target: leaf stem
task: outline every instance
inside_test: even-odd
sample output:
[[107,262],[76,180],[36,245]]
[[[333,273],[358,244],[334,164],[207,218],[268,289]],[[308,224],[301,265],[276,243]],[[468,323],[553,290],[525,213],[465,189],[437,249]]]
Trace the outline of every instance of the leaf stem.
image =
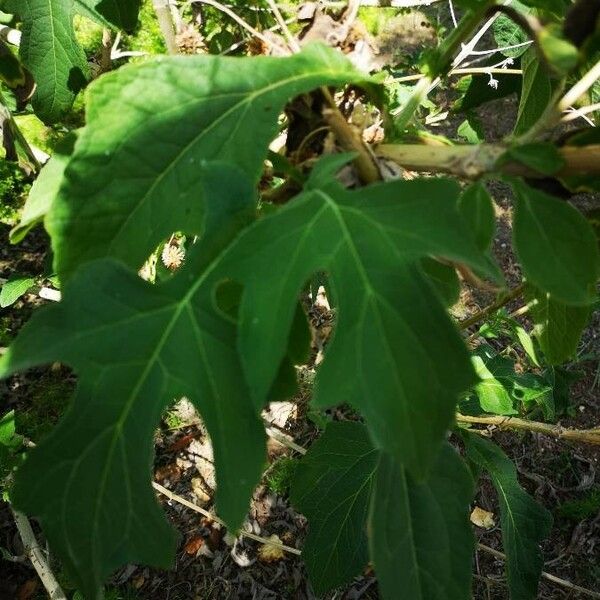
[[523,283],[499,297],[496,301],[470,317],[458,323],[458,325],[461,330],[467,329],[482,320],[493,312],[495,312],[513,300],[522,295],[525,289],[526,285]]
[[561,425],[530,421],[516,417],[491,415],[477,416],[464,415],[457,412],[456,421],[463,423],[489,425],[495,426],[501,429],[513,429],[533,432],[564,440],[595,445],[600,445],[600,428],[588,429],[582,430],[562,427]]

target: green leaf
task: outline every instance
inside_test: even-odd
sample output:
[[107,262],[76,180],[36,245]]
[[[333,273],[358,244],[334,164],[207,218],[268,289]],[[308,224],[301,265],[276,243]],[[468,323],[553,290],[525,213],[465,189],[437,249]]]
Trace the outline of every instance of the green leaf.
[[478,107],[488,102],[500,99],[515,93],[518,94],[521,92],[521,77],[513,74],[494,73],[493,79],[498,83],[494,87],[490,86],[490,76],[486,74],[480,75],[469,75],[460,79],[454,88],[461,94],[457,100],[452,104],[452,112],[466,112]]
[[544,378],[530,373],[516,373],[514,361],[497,353],[490,345],[483,344],[476,349],[473,358],[474,365],[481,381],[475,386],[474,391],[482,410],[489,413],[503,415],[509,415],[519,413],[514,407],[522,405],[529,410],[533,404],[541,405],[546,414],[554,414],[554,405],[552,388]]
[[[503,50],[501,53],[510,58],[517,58],[527,51],[528,46],[521,46],[517,48],[509,48],[507,47],[516,46],[529,40],[528,34],[514,21],[506,15],[500,14],[493,23],[492,29],[496,43],[499,48],[508,48]],[[527,17],[532,11],[531,7],[526,6],[523,2],[516,0],[511,1],[511,7]]]
[[379,454],[373,446],[364,425],[354,422],[334,422],[327,425],[325,432],[311,447],[298,466],[291,488],[291,501],[309,520],[309,530],[303,549],[303,557],[311,583],[317,595],[322,595],[331,589],[349,581],[366,567],[368,560],[368,550],[366,526],[371,489]]
[[514,131],[514,135],[519,135],[529,130],[539,119],[546,109],[552,98],[554,84],[545,66],[534,48],[530,48],[524,54],[521,60],[523,73],[521,98],[518,110],[517,120]]
[[556,300],[549,294],[545,293],[530,285],[528,295],[532,302],[530,313],[535,323],[534,333],[548,363],[552,365],[558,365],[573,357],[576,351],[584,329],[590,317],[591,307],[587,306],[570,306]]
[[230,316],[217,308],[213,290],[222,280],[213,273],[223,247],[253,213],[253,187],[240,170],[212,163],[196,168],[204,186],[211,189],[207,233],[188,254],[184,268],[167,282],[154,287],[113,259],[96,260],[65,285],[62,303],[38,311],[0,361],[0,376],[57,360],[72,366],[79,376],[78,388],[71,407],[53,432],[32,452],[17,475],[13,498],[16,508],[38,517],[52,546],[78,587],[90,598],[99,598],[102,581],[116,568],[130,561],[166,568],[173,563],[176,536],[158,506],[150,484],[154,431],[164,410],[174,399],[185,396],[191,399],[200,412],[210,434],[215,454],[218,511],[231,527],[238,526],[246,512],[251,493],[260,476],[265,458],[264,428],[249,398],[236,348],[236,327]]
[[569,4],[569,0],[520,0],[521,3],[529,7],[534,8],[553,13],[557,15],[564,15],[566,8]]
[[29,289],[35,285],[35,278],[25,276],[17,274],[12,274],[7,281],[0,289],[0,308],[5,308],[13,304],[26,293]]
[[376,474],[370,518],[370,549],[382,597],[386,600],[468,600],[471,596],[471,576],[474,539],[469,520],[469,505],[473,498],[474,484],[470,472],[454,448],[445,443],[427,480],[422,483],[416,483],[390,455],[382,453]]
[[555,145],[550,143],[530,143],[510,148],[500,158],[497,164],[499,166],[508,162],[514,161],[523,164],[540,173],[547,175],[553,175],[562,169],[565,165],[564,159]]
[[472,114],[468,114],[467,119],[461,123],[457,131],[457,135],[464,138],[469,144],[477,144],[482,142],[485,136],[481,123],[476,115]]
[[289,58],[258,57],[230,58],[210,56],[160,58],[140,65],[126,66],[97,80],[89,89],[87,121],[66,171],[64,184],[47,220],[47,226],[52,237],[57,271],[62,278],[70,275],[79,264],[97,257],[113,256],[138,269],[156,246],[174,231],[197,235],[203,232],[205,200],[198,197],[199,165],[204,160],[224,160],[235,164],[257,183],[270,142],[277,132],[279,115],[287,101],[299,94],[323,85],[359,83],[365,79],[341,53],[320,45],[313,45]]
[[88,72],[86,57],[76,40],[72,22],[73,10],[73,0],[6,0],[6,10],[19,14],[23,21],[20,57],[23,63],[33,76],[37,86],[32,102],[36,114],[46,123],[53,123],[59,120],[72,105],[76,95],[85,85]]
[[[475,387],[475,393],[478,398],[482,410],[488,413],[503,415],[518,414],[514,407],[514,400],[509,390],[504,384],[502,380],[508,380],[514,372],[509,361],[502,359],[498,361],[499,357],[491,357],[485,350],[478,348],[478,353],[473,356],[473,363],[477,374],[481,381]],[[494,371],[490,371],[490,366]]]
[[465,434],[467,458],[487,471],[498,494],[503,545],[507,558],[506,566],[511,600],[534,600],[537,596],[537,588],[543,565],[543,558],[538,544],[548,535],[552,522],[551,514],[544,508],[535,502],[520,486],[517,479],[515,466],[498,446],[475,434]]
[[595,235],[590,225],[578,211],[567,203],[545,193],[530,187],[519,180],[513,179],[511,183],[516,194],[516,203],[513,230],[513,238],[516,252],[528,281],[557,300],[570,305],[589,305],[595,300],[595,287],[600,271],[600,256]]
[[459,209],[463,218],[469,225],[474,235],[478,248],[482,251],[487,251],[490,247],[494,236],[496,224],[494,207],[492,199],[483,182],[476,182],[464,190],[459,199]]
[[129,31],[135,28],[138,19],[138,15],[142,0],[74,0],[76,10],[85,16],[95,21],[99,21],[103,24],[110,24],[119,29]]
[[22,437],[16,433],[15,422],[15,411],[10,411],[0,417],[0,492],[5,477],[15,467],[20,463],[20,457],[16,454],[22,448]]
[[57,145],[51,158],[41,171],[31,189],[26,202],[21,213],[21,221],[10,231],[10,242],[14,244],[19,243],[36,224],[41,222],[50,209],[59,189],[67,163],[72,153],[76,138],[76,132],[71,132],[62,139]]
[[579,61],[579,53],[576,47],[564,38],[561,27],[557,24],[549,24],[542,29],[538,34],[537,40],[540,48],[551,67],[562,75],[566,75],[572,71],[577,65]]
[[349,402],[364,415],[375,443],[393,454],[416,475],[422,475],[432,463],[455,410],[457,395],[474,383],[474,374],[463,342],[421,270],[420,259],[428,255],[464,262],[494,278],[486,257],[478,251],[456,208],[459,187],[447,179],[388,182],[349,192],[335,182],[322,189],[310,189],[272,215],[264,218],[239,238],[228,255],[222,274],[245,285],[240,311],[240,349],[247,377],[257,408],[262,407],[284,353],[297,295],[314,273],[326,270],[337,301],[336,331],[317,376],[313,405],[322,408]]
[[435,259],[429,258],[424,258],[421,263],[422,269],[438,292],[442,300],[447,307],[451,307],[458,302],[460,296],[461,284],[456,269],[452,266],[443,264]]

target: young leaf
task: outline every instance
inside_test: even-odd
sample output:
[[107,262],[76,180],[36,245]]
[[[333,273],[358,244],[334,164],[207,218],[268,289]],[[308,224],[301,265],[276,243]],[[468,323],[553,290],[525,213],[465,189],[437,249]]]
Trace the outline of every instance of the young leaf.
[[376,474],[369,523],[371,557],[374,563],[380,590],[385,600],[468,600],[471,596],[471,568],[474,540],[469,520],[469,505],[473,498],[474,483],[468,468],[454,449],[445,442],[428,478],[422,483],[416,483],[390,455],[382,452]]
[[553,92],[553,83],[544,64],[540,59],[535,48],[531,48],[526,51],[521,60],[523,73],[521,98],[518,110],[517,120],[514,131],[514,135],[519,135],[529,130],[542,115],[551,100]]
[[499,500],[503,545],[507,558],[506,565],[510,595],[513,600],[534,600],[537,596],[537,587],[543,564],[543,558],[538,544],[548,535],[552,522],[551,514],[544,508],[538,504],[522,489],[517,480],[515,466],[498,446],[487,440],[474,434],[464,434],[468,459],[488,472],[497,491]]
[[[503,48],[502,53],[506,56],[512,58],[516,58],[522,55],[526,51],[529,46],[525,45],[529,38],[528,34],[512,19],[501,13],[494,22],[492,28],[495,40],[499,48]],[[512,0],[511,7],[527,17],[532,11],[532,9],[519,0]],[[525,44],[520,47],[519,44]]]
[[77,94],[85,85],[88,71],[86,57],[76,40],[72,23],[73,11],[73,0],[7,0],[5,6],[7,11],[18,14],[23,21],[23,30],[20,48],[20,56],[25,66],[32,74],[38,87],[32,100],[36,113],[45,123],[53,123],[59,120],[71,106]]
[[35,279],[33,278],[16,274],[11,276],[5,284],[0,288],[0,308],[5,308],[12,305],[21,297],[26,294],[29,289],[35,285]]
[[552,365],[557,365],[563,363],[573,356],[576,351],[583,331],[589,319],[591,311],[590,306],[570,306],[554,299],[550,294],[542,292],[536,288],[530,285],[529,294],[532,301],[531,314],[535,324],[534,333],[548,363]]
[[600,273],[600,257],[597,241],[592,228],[583,216],[571,205],[554,197],[530,187],[514,178],[511,182],[516,196],[516,205],[513,232],[514,245],[527,280],[557,300],[569,305],[589,305],[595,300],[595,286]]
[[10,242],[15,244],[21,241],[34,226],[42,220],[48,212],[59,190],[67,163],[72,153],[76,138],[76,132],[71,132],[57,145],[51,158],[41,171],[34,183],[21,213],[21,221],[10,231]]
[[75,9],[83,15],[102,24],[106,25],[110,24],[116,28],[128,31],[134,29],[137,23],[139,10],[143,0],[74,0],[75,4]]
[[310,580],[316,594],[321,595],[358,575],[368,562],[368,554],[366,525],[372,484],[379,453],[373,446],[364,425],[354,422],[333,422],[328,425],[324,433],[311,447],[297,468],[291,490],[291,502],[309,519],[309,530],[303,549],[303,555]]
[[478,248],[482,251],[487,251],[489,248],[493,239],[496,225],[494,207],[491,196],[483,182],[476,182],[468,187],[461,195],[459,201],[459,209],[463,218],[469,225],[474,235]]
[[398,458],[416,476],[422,476],[434,459],[455,410],[457,395],[474,383],[474,375],[465,346],[418,264],[424,256],[438,256],[462,262],[494,277],[486,257],[478,251],[456,208],[459,187],[445,178],[412,181],[394,181],[348,192],[335,182],[321,189],[310,189],[272,215],[263,219],[240,236],[224,262],[222,274],[245,285],[240,310],[240,349],[247,378],[258,410],[262,407],[284,353],[298,293],[315,272],[326,271],[338,302],[336,331],[318,375],[313,404],[322,408],[349,402],[364,414],[374,442]]
[[72,578],[87,598],[97,598],[103,581],[111,571],[129,561],[165,567],[172,563],[176,537],[159,508],[149,482],[154,430],[164,409],[176,398],[187,395],[200,411],[213,443],[217,476],[217,505],[219,513],[233,528],[240,524],[265,460],[264,428],[249,398],[236,348],[236,328],[230,317],[216,306],[213,291],[219,280],[212,274],[223,247],[253,212],[253,187],[241,171],[213,163],[205,166],[199,176],[211,191],[207,234],[188,254],[183,270],[163,285],[151,286],[112,258],[95,261],[67,282],[62,303],[36,312],[0,362],[0,376],[57,360],[73,366],[80,378],[73,404],[54,431],[32,452],[17,475],[13,498],[16,508],[39,518],[47,536]]
[[553,175],[564,167],[565,163],[564,159],[554,144],[548,143],[531,143],[507,149],[504,155],[500,157],[497,166],[513,161],[521,163],[540,173],[547,175]]
[[453,266],[444,264],[431,258],[424,258],[421,262],[422,269],[438,292],[442,300],[447,307],[451,307],[459,300],[461,287],[460,281],[456,270]]
[[287,101],[299,94],[323,85],[358,83],[365,79],[341,53],[320,45],[312,45],[297,55],[287,58],[260,57],[236,58],[209,56],[160,58],[151,62],[122,68],[99,79],[90,87],[87,120],[66,173],[63,187],[47,220],[47,226],[52,236],[56,270],[62,278],[70,275],[79,264],[97,257],[113,256],[138,269],[152,250],[173,231],[202,234],[204,221],[204,200],[198,198],[199,166],[202,160],[223,160],[237,164],[253,181],[257,181],[270,142],[276,134],[278,117]]
[[503,360],[501,366],[497,364],[493,366],[495,372],[492,372],[486,363],[486,357],[490,363],[490,359],[481,351],[473,357],[473,363],[476,371],[481,381],[475,387],[474,391],[478,398],[482,410],[488,413],[503,415],[518,414],[514,407],[515,401],[507,388],[501,381],[515,372],[509,367],[508,373],[505,369],[506,364]]

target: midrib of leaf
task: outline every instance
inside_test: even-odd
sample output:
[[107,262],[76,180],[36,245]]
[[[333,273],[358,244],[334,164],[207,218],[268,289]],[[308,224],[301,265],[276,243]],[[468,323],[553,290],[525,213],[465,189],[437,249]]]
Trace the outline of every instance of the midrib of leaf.
[[[500,493],[506,509],[506,513],[510,521],[511,526],[507,535],[510,531],[514,532],[513,541],[511,545],[513,546],[513,550],[516,554],[516,549],[518,545],[519,531],[516,525],[512,510],[501,478],[501,474],[496,473],[494,478],[497,484],[496,488]],[[496,470],[495,467],[486,460],[485,462],[490,473]],[[512,561],[512,566],[515,566],[515,570],[520,573],[519,566],[516,561]]]
[[[332,550],[328,554],[326,565],[322,572],[324,577],[328,577],[328,566],[332,563],[334,555],[336,551],[341,533],[358,498],[365,486],[370,485],[375,472],[373,469],[370,475],[364,481],[358,489],[342,500],[327,513],[330,515],[347,502],[349,498],[352,498],[350,505],[345,512],[344,517],[335,537],[335,543],[330,546]],[[350,472],[377,450],[373,449],[358,458],[339,475],[330,487],[334,487],[341,480]],[[329,524],[324,520],[321,525],[321,530]]]
[[[175,309],[172,317],[166,325],[163,333],[145,367],[139,377],[132,391],[129,395],[117,422],[109,427],[108,432],[113,428],[113,433],[102,473],[99,479],[99,492],[95,502],[93,526],[94,531],[98,529],[98,516],[106,489],[106,482],[117,443],[123,438],[122,431],[124,424],[130,413],[139,392],[146,379],[157,362],[165,344],[168,340],[184,309],[191,310],[189,305],[194,295],[219,263],[220,256],[211,263],[202,274],[191,286],[181,300],[165,306],[161,310]],[[73,461],[73,465],[78,467],[83,459],[101,438],[105,432],[101,432],[96,438],[77,459]],[[69,485],[77,469],[73,468],[69,477]],[[72,554],[69,541],[68,540],[69,552],[76,565],[77,562]],[[214,381],[211,380],[211,388],[216,389]],[[211,371],[208,367],[207,371],[211,378]],[[194,317],[192,322],[197,322]]]
[[[542,225],[531,206],[531,201],[525,195],[521,195],[521,201],[535,224],[540,236],[544,241],[548,247],[553,248],[552,242],[546,233]],[[562,258],[562,254],[550,253],[555,258],[554,262],[565,275],[565,279],[569,279],[570,271],[560,259]]]
[[[367,293],[364,300],[361,316],[362,322],[364,322],[366,310],[371,298],[376,297],[384,304],[389,304],[384,299],[380,297],[372,286],[365,269],[362,261],[353,241],[339,206],[326,194],[319,190],[317,192],[331,209],[338,222],[348,249],[349,249],[363,281]],[[406,391],[400,380],[396,369],[391,369],[397,388],[401,392],[403,399],[400,405],[405,417],[408,423],[407,402]],[[393,355],[386,336],[382,336],[390,360],[390,364],[394,364]],[[374,310],[379,322],[380,330],[385,334],[379,311]],[[361,372],[363,361],[362,352],[359,350],[357,358],[361,366]],[[377,309],[377,301],[373,307]],[[405,323],[403,319],[400,320]]]
[[[418,562],[418,558],[416,554],[416,544],[413,527],[411,505],[408,492],[408,483],[405,468],[399,467],[402,473],[403,487],[403,499],[406,509],[406,513],[408,517],[408,521],[407,528],[410,541],[410,549],[414,572],[419,574],[420,570]],[[423,592],[420,577],[417,577],[418,597],[422,599],[423,597]]]
[[[109,246],[109,252],[113,250],[115,243],[125,228],[136,214],[141,205],[145,203],[154,192],[156,188],[171,171],[182,159],[185,154],[197,143],[201,141],[216,127],[223,121],[243,106],[244,114],[248,111],[254,101],[261,96],[291,84],[320,77],[333,76],[336,72],[329,69],[290,77],[278,81],[249,94],[239,102],[228,109],[203,130],[179,151],[177,155],[155,179],[150,187],[135,205],[115,234]],[[240,118],[237,122],[235,128],[231,134],[222,141],[221,148],[232,139],[244,119]],[[228,94],[222,94],[223,97],[245,95],[244,91]],[[196,102],[200,105],[206,101],[206,97],[194,101],[190,105]],[[181,104],[173,108],[174,112],[181,110]],[[125,144],[124,138],[120,144]],[[209,100],[214,101],[212,95]],[[146,122],[140,126],[147,126]],[[255,179],[255,173],[251,177]],[[161,113],[163,117],[165,113]]]
[[[395,364],[394,357],[381,316],[380,305],[386,306],[402,324],[406,335],[416,347],[422,347],[421,342],[408,323],[396,309],[386,298],[382,297],[372,285],[346,223],[343,212],[347,210],[355,214],[360,218],[374,225],[381,231],[383,239],[387,242],[392,253],[402,260],[401,253],[391,239],[388,231],[378,222],[355,207],[344,205],[342,209],[330,196],[321,190],[315,190],[316,194],[321,197],[325,204],[329,206],[339,225],[346,246],[350,253],[362,279],[366,293],[358,323],[362,322],[364,327],[366,310],[370,304],[376,316],[390,366]],[[392,367],[391,373],[402,401],[398,403],[407,423],[410,419],[409,406],[407,391],[401,380],[397,369]],[[358,365],[362,372],[363,358],[359,345],[357,352]],[[409,436],[409,442],[416,452],[416,442],[413,436]],[[441,382],[436,378],[436,385],[441,388]],[[421,236],[411,236],[415,239],[422,240]],[[436,375],[435,370],[429,369],[430,373]],[[371,411],[371,419],[375,416]]]

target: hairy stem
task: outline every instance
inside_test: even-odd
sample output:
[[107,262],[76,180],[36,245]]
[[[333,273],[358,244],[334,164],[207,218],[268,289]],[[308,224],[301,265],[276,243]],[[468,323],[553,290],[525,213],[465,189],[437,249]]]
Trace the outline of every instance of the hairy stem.
[[[395,162],[407,170],[422,172],[445,172],[467,179],[477,179],[484,175],[497,173],[534,178],[546,178],[546,175],[515,161],[508,161],[497,167],[497,161],[507,148],[500,144],[441,146],[401,144],[381,144],[375,148],[375,154]],[[600,175],[600,145],[589,145],[584,147],[566,146],[557,149],[564,160],[564,167],[555,175],[560,176],[587,175]]]
[[496,426],[501,429],[513,429],[538,433],[559,439],[595,445],[600,445],[600,428],[588,429],[581,430],[561,427],[561,425],[530,421],[516,417],[488,415],[482,416],[473,416],[457,413],[456,420],[461,423],[488,425]]
[[173,55],[178,54],[178,47],[176,42],[175,31],[173,23],[172,15],[168,0],[152,0],[154,9],[156,14],[160,29],[163,36],[168,53]]

